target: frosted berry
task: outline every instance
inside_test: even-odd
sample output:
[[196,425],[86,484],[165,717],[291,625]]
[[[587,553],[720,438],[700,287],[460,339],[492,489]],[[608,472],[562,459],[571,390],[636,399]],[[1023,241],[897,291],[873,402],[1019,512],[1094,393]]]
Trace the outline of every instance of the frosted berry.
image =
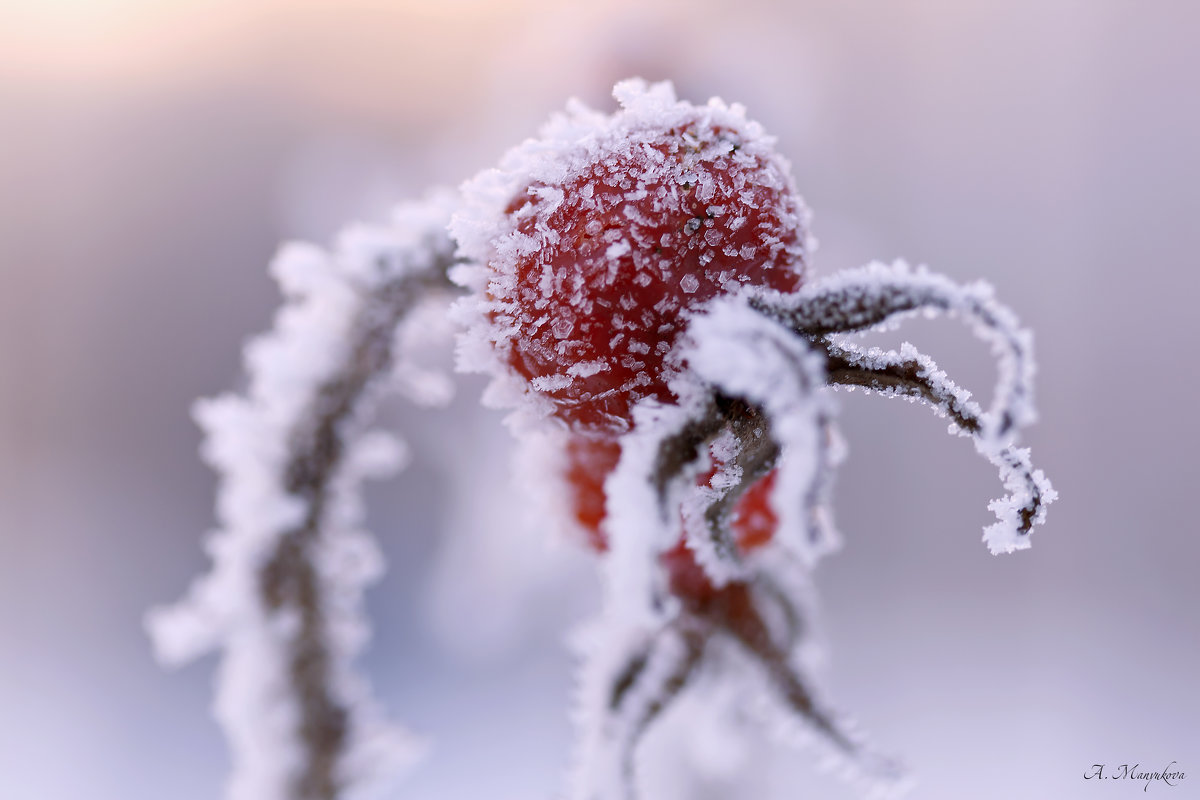
[[802,285],[806,251],[805,208],[792,187],[787,165],[758,125],[746,119],[741,108],[713,101],[704,107],[676,101],[668,84],[619,83],[615,93],[623,108],[610,116],[579,110],[550,124],[541,138],[510,153],[501,172],[483,175],[467,187],[468,195],[492,197],[491,220],[476,206],[456,222],[456,236],[484,268],[486,332],[498,355],[498,366],[521,377],[547,410],[576,432],[615,436],[631,427],[631,406],[645,397],[671,402],[666,356],[686,323],[686,313],[714,297],[752,286],[790,292]]
[[[565,473],[572,516],[593,549],[603,553],[607,548],[607,535],[604,528],[606,499],[605,482],[620,460],[620,446],[617,440],[609,438],[597,439],[575,436],[566,444],[567,461]],[[748,553],[770,542],[778,527],[778,518],[769,502],[775,483],[776,471],[772,470],[749,487],[735,504],[730,521],[730,528],[742,553]],[[715,591],[701,567],[696,563],[692,552],[682,541],[663,554],[660,560],[666,570],[672,592],[682,597],[701,598]],[[697,485],[709,485],[720,463],[715,463],[713,468],[697,477]]]

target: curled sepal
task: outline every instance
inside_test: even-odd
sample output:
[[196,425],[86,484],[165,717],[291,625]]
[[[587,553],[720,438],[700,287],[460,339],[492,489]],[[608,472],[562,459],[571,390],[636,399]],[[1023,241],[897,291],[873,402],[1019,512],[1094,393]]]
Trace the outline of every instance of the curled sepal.
[[755,301],[755,307],[798,333],[813,337],[862,331],[891,324],[918,311],[933,315],[944,313],[963,318],[978,337],[990,345],[998,362],[998,378],[992,406],[979,420],[981,437],[1003,443],[1016,429],[1032,422],[1035,416],[1032,389],[1034,369],[1031,333],[1021,327],[1015,313],[995,300],[991,286],[983,282],[961,285],[922,267],[914,269],[902,261],[889,265],[877,263],[837,273],[810,285],[793,295],[767,295]]
[[986,435],[984,416],[968,392],[957,385],[928,357],[906,342],[899,350],[864,349],[844,341],[820,340],[827,354],[828,381],[831,385],[857,387],[885,396],[895,396],[921,400],[951,422],[951,431],[971,437],[978,452],[998,468],[1008,495],[989,503],[989,509],[996,513],[998,521],[985,529],[983,539],[993,553],[1008,552],[1029,547],[1032,527],[1045,521],[1047,506],[1058,497],[1042,470],[1033,468],[1028,448],[1019,448],[1010,442],[1000,442]]

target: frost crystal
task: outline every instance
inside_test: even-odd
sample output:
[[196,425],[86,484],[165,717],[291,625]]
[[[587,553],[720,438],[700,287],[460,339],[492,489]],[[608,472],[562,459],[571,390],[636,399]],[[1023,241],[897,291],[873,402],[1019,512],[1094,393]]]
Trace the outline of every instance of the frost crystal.
[[990,344],[999,364],[995,406],[983,421],[982,437],[996,441],[1035,420],[1032,392],[1034,367],[1031,334],[1021,328],[1013,312],[995,301],[991,287],[981,282],[963,287],[922,267],[914,269],[901,261],[889,266],[876,262],[858,269],[842,271],[796,293],[761,305],[763,312],[779,318],[799,332],[817,336],[886,327],[915,312],[946,313],[963,318],[977,336]]
[[[621,440],[621,460],[607,483],[609,551],[604,563],[605,609],[578,640],[584,659],[578,717],[582,735],[571,791],[578,800],[622,800],[636,796],[635,750],[643,732],[696,676],[699,665],[727,649],[748,668],[709,673],[740,685],[772,709],[774,727],[783,713],[788,731],[805,730],[850,775],[882,793],[898,786],[900,771],[892,762],[873,753],[818,701],[802,651],[812,646],[806,616],[811,610],[806,574],[817,557],[837,544],[823,509],[833,466],[839,456],[831,431],[831,400],[820,391],[825,382],[824,361],[818,348],[753,308],[745,298],[716,299],[694,316],[671,359],[678,369],[671,389],[680,402],[667,406],[648,399],[634,409],[634,429]],[[778,470],[771,500],[780,521],[771,543],[748,559],[730,537],[728,511],[737,495],[770,469]],[[683,592],[661,568],[665,551],[682,535],[707,577]],[[695,484],[708,452],[722,465],[706,483]]]
[[[272,330],[246,346],[247,391],[197,403],[195,417],[206,433],[203,456],[221,476],[217,510],[221,527],[207,540],[213,570],[195,582],[184,602],[151,612],[147,624],[162,661],[179,665],[215,648],[222,651],[215,712],[229,739],[235,767],[228,794],[231,800],[286,800],[364,796],[380,788],[418,756],[422,746],[411,734],[387,722],[351,663],[370,637],[362,606],[362,592],[384,569],[376,543],[362,527],[361,480],[393,473],[405,461],[404,447],[389,434],[364,429],[374,395],[389,382],[378,380],[394,370],[393,384],[413,384],[396,332],[400,319],[429,291],[444,285],[452,248],[444,231],[452,201],[444,195],[399,209],[390,226],[347,230],[332,254],[301,244],[284,248],[271,268],[286,299]],[[426,399],[446,396],[434,390]]]

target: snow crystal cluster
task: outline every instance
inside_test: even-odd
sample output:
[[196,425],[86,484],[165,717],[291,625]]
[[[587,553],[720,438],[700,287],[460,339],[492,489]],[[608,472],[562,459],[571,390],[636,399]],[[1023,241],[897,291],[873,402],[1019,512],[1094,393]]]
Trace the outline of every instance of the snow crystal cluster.
[[[220,526],[206,542],[213,565],[177,606],[153,610],[146,621],[162,661],[179,665],[214,649],[222,652],[215,712],[230,741],[235,769],[227,794],[233,800],[286,800],[320,794],[306,783],[315,755],[307,738],[314,691],[344,724],[331,726],[343,738],[327,780],[359,798],[382,786],[418,756],[422,746],[409,732],[387,723],[351,664],[370,636],[362,605],[362,592],[384,569],[376,543],[361,526],[363,511],[358,487],[364,478],[388,475],[406,459],[404,446],[387,432],[364,429],[366,407],[388,380],[388,366],[396,370],[396,380],[412,389],[414,372],[393,356],[405,346],[395,341],[397,318],[444,274],[452,249],[444,231],[452,201],[445,195],[400,208],[389,226],[350,228],[331,254],[306,244],[285,246],[271,267],[285,299],[272,329],[245,347],[248,389],[197,403],[194,415],[206,434],[202,455],[221,476],[217,510]],[[324,666],[317,685],[305,685],[298,663],[305,658]],[[425,386],[424,396],[436,399],[445,391],[437,383]],[[368,364],[383,367],[371,375]]]
[[[813,601],[809,574],[816,559],[839,544],[826,513],[827,491],[839,455],[836,437],[831,437],[832,400],[823,390],[825,375],[822,356],[791,330],[757,311],[744,296],[716,299],[693,317],[671,358],[678,368],[671,387],[677,400],[667,405],[648,398],[634,407],[634,428],[621,439],[621,461],[607,482],[609,550],[601,566],[604,583],[604,610],[574,638],[583,663],[576,714],[580,737],[570,789],[572,798],[616,800],[638,796],[635,751],[649,725],[684,686],[699,682],[731,699],[782,743],[816,748],[837,772],[872,796],[892,796],[905,790],[901,769],[869,748],[847,722],[802,701],[803,714],[779,693],[814,697],[801,676],[810,676],[820,656],[812,630]],[[770,543],[745,564],[727,541],[722,547],[706,538],[709,528],[688,522],[704,518],[709,507],[746,480],[737,467],[701,486],[694,479],[707,464],[703,455],[661,485],[664,445],[710,413],[713,393],[743,398],[764,410],[765,422],[742,442],[725,430],[712,447],[726,465],[735,464],[741,449],[758,447],[766,437],[779,446],[771,465],[779,474],[771,498],[779,523]],[[747,590],[783,631],[736,631],[742,620],[716,638],[708,620],[681,607],[667,589],[659,555],[682,537],[718,593],[727,584]],[[686,751],[713,748],[713,714],[728,718],[728,709],[682,705],[701,736],[684,735]],[[746,731],[722,731],[720,746],[735,754]],[[761,651],[748,653],[738,636],[748,636]]]

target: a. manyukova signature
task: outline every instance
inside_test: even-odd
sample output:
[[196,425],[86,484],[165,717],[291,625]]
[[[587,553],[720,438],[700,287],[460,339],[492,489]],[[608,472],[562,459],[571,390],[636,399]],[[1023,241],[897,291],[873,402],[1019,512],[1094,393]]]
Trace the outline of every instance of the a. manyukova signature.
[[1145,781],[1143,791],[1147,791],[1152,783],[1160,782],[1167,786],[1176,786],[1186,778],[1185,772],[1179,768],[1177,762],[1172,761],[1159,771],[1143,770],[1139,763],[1129,764],[1122,764],[1106,772],[1108,765],[1101,763],[1093,764],[1089,770],[1085,771],[1083,776],[1085,780],[1120,780]]

